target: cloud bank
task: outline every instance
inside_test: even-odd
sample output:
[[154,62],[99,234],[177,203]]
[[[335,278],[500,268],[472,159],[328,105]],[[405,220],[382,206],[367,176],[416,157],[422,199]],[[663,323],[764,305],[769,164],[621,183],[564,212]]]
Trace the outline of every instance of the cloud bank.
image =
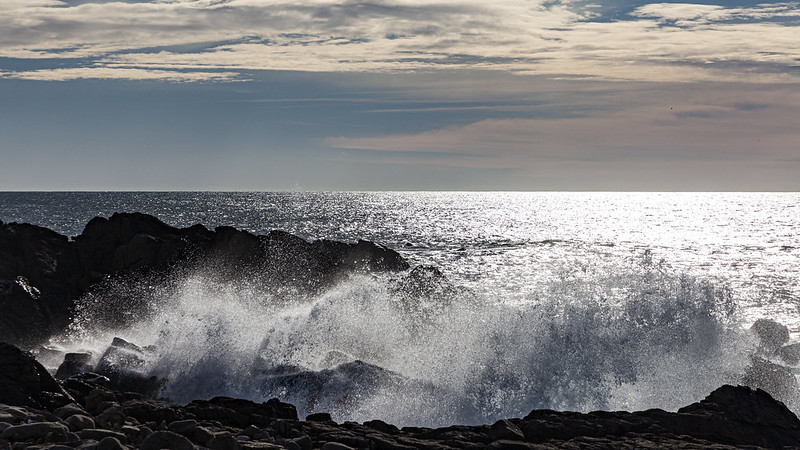
[[[731,7],[705,4],[654,3],[642,5],[614,3],[615,14],[606,13],[608,5],[588,5],[566,1],[389,0],[361,1],[306,0],[288,1],[262,0],[3,0],[0,9],[0,59],[3,77],[44,80],[69,80],[78,78],[159,79],[174,81],[225,81],[247,78],[250,70],[295,70],[315,72],[415,72],[446,70],[490,70],[557,77],[649,81],[796,81],[800,73],[800,46],[796,45],[800,24],[800,8],[796,2]],[[40,62],[30,69],[30,61]]]

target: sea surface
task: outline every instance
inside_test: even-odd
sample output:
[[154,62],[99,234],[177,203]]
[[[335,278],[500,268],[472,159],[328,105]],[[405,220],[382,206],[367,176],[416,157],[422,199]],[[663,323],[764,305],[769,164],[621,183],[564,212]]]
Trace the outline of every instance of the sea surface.
[[[764,316],[788,325],[795,339],[800,333],[800,194],[796,193],[350,192],[233,193],[229,192],[0,192],[0,221],[34,223],[74,237],[92,217],[135,211],[155,215],[168,224],[183,228],[200,222],[210,228],[225,224],[260,234],[279,228],[309,239],[372,240],[397,250],[413,265],[437,266],[451,282],[466,289],[448,301],[409,311],[390,289],[392,277],[354,276],[315,298],[270,305],[271,293],[252,285],[220,285],[201,273],[188,274],[147,291],[163,308],[125,329],[93,329],[91,318],[77,317],[73,334],[54,338],[54,346],[100,352],[114,335],[157,348],[149,370],[169,380],[162,394],[177,402],[220,394],[263,400],[275,396],[297,404],[302,414],[327,410],[338,420],[381,419],[401,425],[439,426],[454,423],[489,423],[501,417],[520,417],[535,407],[566,410],[677,408],[701,398],[722,383],[738,381],[755,344],[746,330],[753,321]],[[274,375],[288,367],[314,377],[297,378],[291,389]],[[334,363],[362,360],[367,366],[338,366]],[[359,376],[378,380],[376,386],[359,384]]]

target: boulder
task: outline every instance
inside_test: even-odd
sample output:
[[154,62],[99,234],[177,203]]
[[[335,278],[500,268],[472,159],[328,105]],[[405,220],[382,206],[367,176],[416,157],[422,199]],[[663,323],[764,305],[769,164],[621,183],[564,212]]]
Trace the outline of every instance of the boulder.
[[725,385],[715,390],[702,401],[689,405],[678,410],[677,419],[665,424],[667,428],[672,428],[676,433],[687,434],[700,438],[731,445],[752,445],[770,448],[800,446],[800,420],[782,403],[776,400],[763,390],[740,386]]
[[279,419],[297,420],[298,418],[295,406],[290,404],[281,402],[277,399],[271,399],[264,403],[256,403],[248,400],[225,397],[216,397],[210,400],[195,400],[186,406],[185,410],[193,415],[197,420],[216,420],[226,425],[242,428],[252,425],[263,427],[270,425],[274,420]]
[[64,424],[53,422],[38,422],[28,424],[14,425],[7,428],[0,434],[0,438],[12,442],[22,442],[37,441],[50,443],[61,442],[73,442],[77,441],[77,436],[69,432],[68,428]]
[[66,353],[62,362],[59,366],[55,374],[55,378],[61,380],[84,373],[94,371],[94,367],[91,363],[92,355],[89,353]]
[[141,443],[140,448],[142,450],[158,450],[162,449],[181,450],[192,450],[196,449],[189,439],[176,433],[169,431],[156,431],[148,437]]
[[95,370],[100,375],[107,377],[110,381],[110,386],[117,390],[129,392],[137,392],[149,397],[155,397],[164,382],[153,376],[146,375],[146,354],[142,348],[119,337],[115,337],[110,346],[106,349],[98,362]]
[[67,425],[71,431],[75,432],[87,429],[92,429],[96,427],[96,425],[93,418],[86,415],[80,414],[74,414],[65,419],[64,421]]
[[38,408],[54,409],[75,402],[72,398],[47,371],[44,367],[33,358],[29,353],[25,352],[14,346],[6,343],[0,343],[0,403],[17,406],[27,406]]
[[800,343],[794,343],[792,344],[784,345],[775,352],[776,355],[782,359],[785,363],[793,365],[797,365],[800,361]]
[[755,321],[750,330],[758,339],[761,348],[767,353],[771,353],[780,347],[790,339],[788,327],[771,319],[762,318]]
[[790,369],[754,355],[751,359],[751,363],[746,370],[743,378],[742,383],[753,388],[758,388],[768,392],[774,397],[782,401],[790,402],[798,397],[798,388],[795,376]]

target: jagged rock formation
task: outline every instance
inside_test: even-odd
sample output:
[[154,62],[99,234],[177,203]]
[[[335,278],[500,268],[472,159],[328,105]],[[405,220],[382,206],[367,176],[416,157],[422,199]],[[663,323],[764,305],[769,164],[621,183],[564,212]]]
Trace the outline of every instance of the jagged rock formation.
[[405,270],[410,266],[396,251],[368,241],[359,241],[354,244],[324,240],[309,242],[288,233],[277,231],[261,236],[224,226],[210,231],[200,224],[181,229],[169,226],[152,216],[138,213],[117,213],[108,218],[96,217],[89,222],[82,233],[73,240],[48,229],[28,224],[0,224],[0,312],[0,340],[31,347],[66,326],[75,301],[99,282],[110,277],[131,276],[163,272],[188,267],[205,268],[217,276],[235,279],[245,273],[259,273],[266,283],[290,287],[301,292],[312,292],[328,286],[343,274],[356,271],[376,272]]
[[726,385],[714,391],[704,400],[687,406],[674,413],[658,410],[635,412],[601,412],[583,413],[536,410],[524,417],[500,420],[491,425],[453,426],[436,429],[417,427],[400,428],[378,420],[337,424],[327,413],[316,413],[300,421],[293,405],[274,399],[261,403],[225,397],[193,401],[183,407],[145,399],[140,394],[110,390],[102,380],[76,376],[58,383],[28,354],[8,344],[0,344],[0,448],[185,449],[209,448],[214,449],[443,449],[459,448],[530,449],[578,448],[797,448],[800,444],[800,421],[791,411],[764,391]]

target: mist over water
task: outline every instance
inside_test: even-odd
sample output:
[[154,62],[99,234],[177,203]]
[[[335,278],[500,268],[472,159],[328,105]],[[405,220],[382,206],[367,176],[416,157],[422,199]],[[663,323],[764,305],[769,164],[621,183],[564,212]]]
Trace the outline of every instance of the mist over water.
[[566,410],[677,408],[698,400],[723,383],[739,383],[756,346],[746,328],[758,317],[768,317],[788,325],[795,340],[800,332],[800,216],[796,215],[800,194],[729,193],[1,193],[0,220],[33,222],[75,236],[91,217],[121,211],[152,213],[174,227],[230,225],[261,234],[280,228],[308,239],[371,240],[398,250],[413,265],[436,266],[459,289],[421,298],[405,295],[397,288],[403,276],[352,276],[314,297],[275,289],[258,273],[243,273],[231,282],[217,275],[211,265],[202,270],[178,272],[159,279],[122,280],[100,286],[82,300],[70,334],[57,339],[66,350],[90,350],[98,357],[116,335],[150,349],[146,371],[168,380],[160,394],[178,403],[222,394],[262,401],[275,396],[297,405],[301,415],[326,410],[338,421],[380,419],[399,425],[448,425],[454,423],[490,423],[499,418],[525,416],[533,407]]

